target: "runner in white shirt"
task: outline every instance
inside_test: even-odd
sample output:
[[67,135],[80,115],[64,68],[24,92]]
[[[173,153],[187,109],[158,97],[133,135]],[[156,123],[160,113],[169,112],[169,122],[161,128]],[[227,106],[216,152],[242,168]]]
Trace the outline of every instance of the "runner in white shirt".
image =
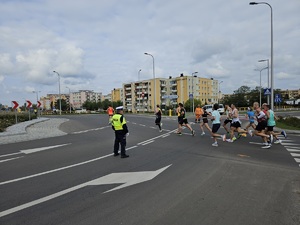
[[241,128],[241,123],[239,117],[238,109],[236,108],[234,104],[231,104],[231,108],[232,110],[231,114],[232,122],[230,126],[230,139],[227,139],[227,142],[233,142],[234,134],[234,132],[238,132],[240,134],[247,134],[247,131],[242,129]]

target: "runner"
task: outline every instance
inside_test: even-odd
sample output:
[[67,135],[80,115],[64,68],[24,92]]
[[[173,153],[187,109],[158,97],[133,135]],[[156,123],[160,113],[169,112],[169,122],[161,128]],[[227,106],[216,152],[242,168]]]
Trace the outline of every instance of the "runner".
[[220,119],[221,117],[219,111],[218,112],[219,104],[217,103],[216,102],[213,106],[212,116],[211,121],[212,119],[212,128],[211,135],[214,140],[214,143],[211,145],[218,148],[217,137],[222,137],[223,142],[224,141],[226,140],[226,136],[225,134],[223,135],[217,134],[217,132],[219,129],[221,125]]
[[[253,108],[255,111],[256,118],[258,123],[253,134],[253,131],[251,130],[248,131],[250,135],[250,136],[257,135],[255,136],[259,136],[263,139],[265,147],[264,145],[262,148],[270,148],[273,139],[272,134],[270,135],[265,134],[265,129],[267,126],[267,120],[265,114],[261,109],[258,102],[254,102],[253,104]],[[270,142],[270,143],[267,142],[268,138]]]
[[206,107],[204,105],[203,109],[202,120],[202,124],[201,122],[200,127],[202,131],[201,135],[205,135],[205,133],[203,127],[204,126],[208,129],[211,134],[212,130],[211,129],[208,125],[208,119],[207,117],[212,114],[210,114],[210,113],[206,111]]
[[180,116],[178,116],[179,127],[177,133],[177,134],[182,135],[181,130],[182,132],[182,126],[183,126],[187,127],[191,132],[193,137],[195,134],[195,132],[194,131],[188,123],[186,116],[186,113],[185,108],[184,108],[182,103],[179,103],[180,111]]
[[273,144],[277,144],[281,143],[281,140],[276,136],[282,134],[286,139],[286,133],[283,129],[280,133],[275,133],[274,131],[274,127],[276,124],[275,120],[277,120],[277,118],[273,110],[270,109],[270,105],[265,105],[266,115],[268,119],[267,124],[267,134],[269,135],[273,135],[273,137],[277,140],[273,142],[275,143]]
[[112,117],[114,114],[114,110],[111,105],[109,105],[106,111],[107,111],[107,113],[109,117],[109,124],[111,124],[112,118]]
[[197,107],[196,107],[194,112],[195,116],[195,123],[200,123],[201,117],[203,113],[203,111],[201,107],[199,106],[201,105],[197,105]]
[[234,136],[234,132],[238,132],[240,138],[240,135],[243,135],[245,138],[247,131],[242,129],[241,128],[241,122],[239,118],[239,115],[238,110],[233,103],[232,105],[231,103],[231,107],[232,111],[231,114],[232,122],[230,126],[230,139],[227,139],[228,142],[233,142],[234,140],[233,141]]
[[159,109],[159,105],[158,104],[156,109],[155,116],[156,114],[155,124],[159,127],[159,131],[162,132],[162,126],[161,119],[162,113],[160,107]]
[[255,114],[252,108],[253,107],[248,107],[248,110],[245,116],[249,121],[249,124],[246,126],[245,130],[247,130],[247,132],[250,127],[250,126],[255,130],[256,127],[255,122]]
[[225,107],[226,119],[224,121],[223,126],[227,133],[229,134],[230,132],[230,127],[229,130],[226,126],[229,122],[230,124],[229,123],[229,127],[232,121],[232,118],[230,117],[232,110],[227,103],[226,105],[225,103]]

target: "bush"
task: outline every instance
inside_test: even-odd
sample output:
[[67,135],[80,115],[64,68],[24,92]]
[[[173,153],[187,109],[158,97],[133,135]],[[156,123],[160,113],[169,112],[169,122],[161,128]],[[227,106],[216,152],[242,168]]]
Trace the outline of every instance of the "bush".
[[280,122],[288,126],[299,128],[300,128],[300,119],[299,119],[296,117],[288,116],[286,117],[278,116],[279,120],[278,118],[278,122]]
[[[16,122],[15,113],[11,112],[7,112],[3,113],[0,113],[0,132],[4,132],[6,129],[8,127],[15,124]],[[29,113],[25,113],[25,112],[23,113],[17,113],[17,120],[18,124],[20,122],[28,121],[29,119]],[[31,119],[35,119],[38,117],[34,114],[32,114],[30,115]]]

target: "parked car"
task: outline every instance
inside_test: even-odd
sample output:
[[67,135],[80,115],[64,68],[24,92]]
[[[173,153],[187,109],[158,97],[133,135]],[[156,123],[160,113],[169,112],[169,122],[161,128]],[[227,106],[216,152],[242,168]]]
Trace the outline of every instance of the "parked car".
[[[213,104],[209,105],[204,105],[205,108],[206,106],[206,111],[210,113],[213,111]],[[218,110],[221,115],[224,114],[224,105],[223,104],[219,104],[219,109]]]

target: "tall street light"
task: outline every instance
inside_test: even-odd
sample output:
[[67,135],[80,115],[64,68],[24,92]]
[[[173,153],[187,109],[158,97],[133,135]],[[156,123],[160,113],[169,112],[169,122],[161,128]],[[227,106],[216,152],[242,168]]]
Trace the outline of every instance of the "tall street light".
[[261,96],[262,96],[261,92],[262,88],[261,81],[261,74],[262,70],[264,70],[268,68],[269,67],[264,67],[266,68],[259,69],[255,69],[255,71],[260,71],[260,100],[259,104],[260,102],[260,108],[261,106]]
[[61,98],[60,85],[60,74],[58,72],[54,71],[52,71],[58,75],[59,87],[59,102],[60,116],[61,114]]
[[221,91],[220,84],[224,82],[222,81],[220,81],[218,87],[219,91],[218,89],[218,104],[220,103],[219,99],[220,101],[220,97]]
[[69,103],[70,113],[71,115],[71,89],[68,87],[65,88],[69,89]]
[[273,62],[273,12],[272,7],[269,3],[265,2],[251,2],[248,4],[253,5],[264,4],[269,6],[271,11],[271,105],[271,109],[274,109],[274,94],[273,89],[274,91],[274,85]]
[[[263,62],[267,61],[268,75],[268,80],[267,85],[268,83],[268,88],[270,88],[270,80],[269,65],[269,59],[264,59],[257,61],[259,62]],[[270,99],[268,95],[267,98],[267,103],[270,104]]]
[[192,104],[193,110],[193,112],[195,108],[194,105],[194,77],[198,77],[194,74],[197,74],[199,72],[196,72],[192,73],[192,96],[193,100]]
[[[141,89],[139,89],[139,102],[138,100],[139,104],[139,108],[138,106],[139,110],[139,113],[141,108],[140,104],[140,100],[141,94],[140,96]],[[140,75],[141,69],[139,69],[138,73],[138,77],[139,85],[140,87]]]
[[155,72],[155,66],[154,59],[153,55],[152,55],[148,53],[143,53],[146,55],[148,55],[152,57],[153,61],[153,72],[154,86],[154,110],[155,112],[156,102],[156,87]]

